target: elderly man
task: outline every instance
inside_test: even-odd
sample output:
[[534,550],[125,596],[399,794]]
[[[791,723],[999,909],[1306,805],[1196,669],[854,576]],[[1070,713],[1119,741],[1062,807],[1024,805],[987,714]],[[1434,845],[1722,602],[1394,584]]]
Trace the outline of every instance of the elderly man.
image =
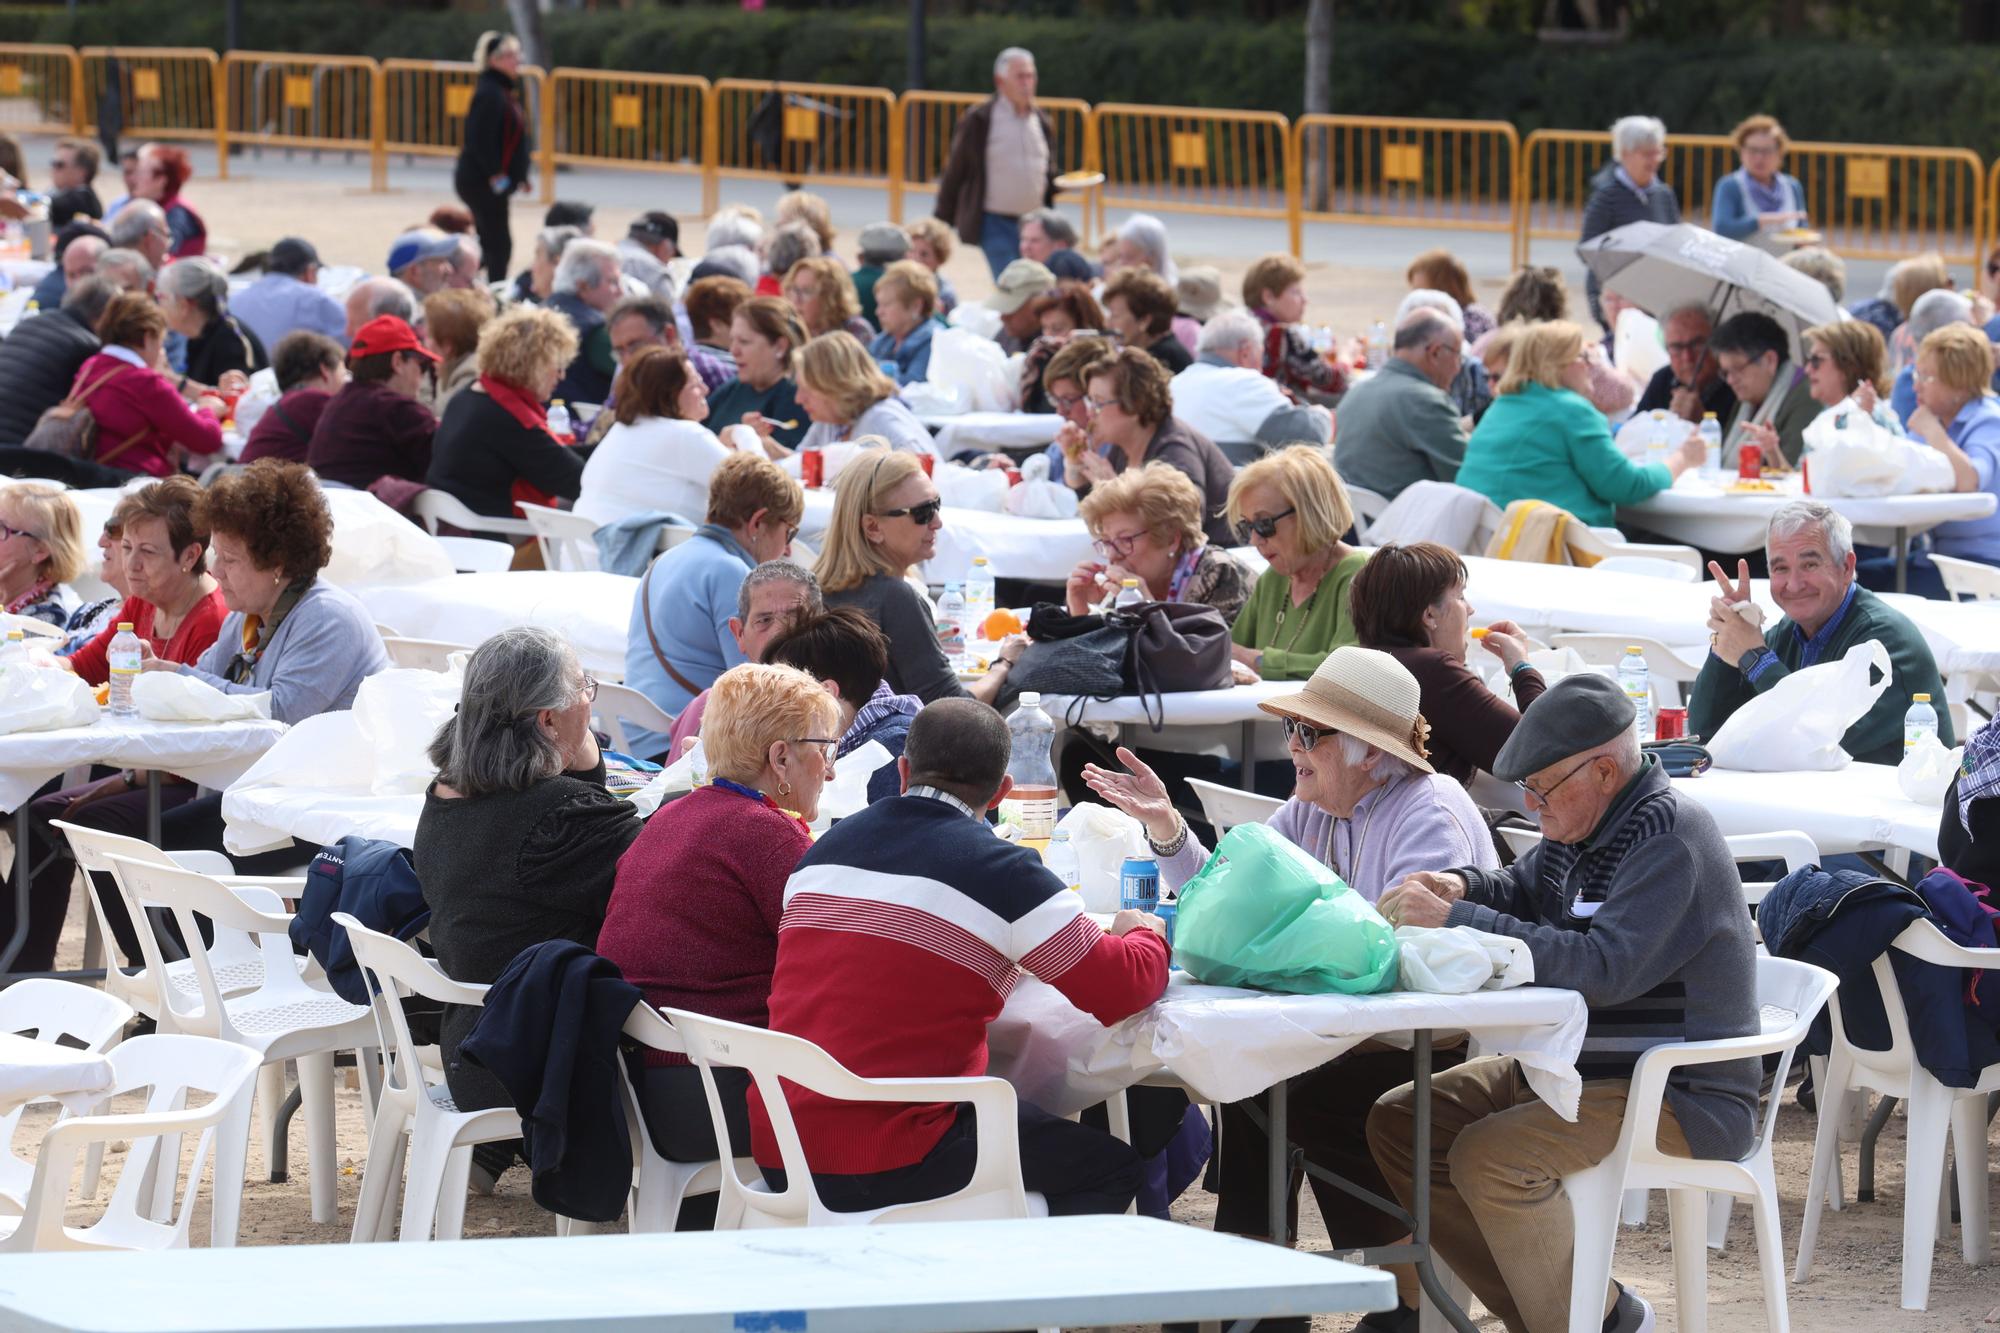
[[618,243],[617,250],[624,275],[635,280],[654,296],[670,301],[676,296],[676,287],[668,265],[679,257],[678,241],[679,224],[672,214],[662,211],[649,211],[636,216],[628,227],[627,235]]
[[63,138],[57,142],[50,165],[50,219],[53,226],[60,228],[79,215],[91,218],[102,218],[105,211],[92,183],[102,160],[98,144],[79,138]]
[[455,235],[456,246],[451,261],[452,267],[446,286],[451,289],[469,290],[481,285],[480,270],[483,263],[483,250],[476,237],[466,232]]
[[[1930,333],[1952,324],[1975,324],[1971,301],[1961,294],[1946,288],[1939,288],[1921,295],[1912,306],[1907,324],[1910,342],[1913,347],[1919,346]],[[1914,356],[1895,376],[1889,406],[1906,425],[1918,410],[1919,404],[1915,385],[1916,366]]]
[[1654,373],[1633,410],[1641,414],[1662,408],[1685,420],[1698,426],[1704,413],[1715,413],[1719,423],[1728,419],[1737,397],[1724,379],[1710,343],[1714,323],[1706,307],[1686,305],[1669,312],[1662,324],[1669,364]]
[[[1820,502],[1800,499],[1777,510],[1767,530],[1766,551],[1772,596],[1784,615],[1766,631],[1736,609],[1751,602],[1748,562],[1739,562],[1738,578],[1733,584],[1716,564],[1709,565],[1720,591],[1710,606],[1711,651],[1693,687],[1689,708],[1690,731],[1711,737],[1741,705],[1798,669],[1843,658],[1852,647],[1876,639],[1890,652],[1891,683],[1868,712],[1843,735],[1842,746],[1856,761],[1895,764],[1902,758],[1902,721],[1915,693],[1926,693],[1939,702],[1944,696],[1939,672],[1927,643],[1913,622],[1856,582],[1852,527],[1846,516]],[[1940,707],[1938,739],[1948,747],[1954,743],[1949,711]]]
[[109,248],[105,233],[92,225],[89,230],[76,232],[57,246],[55,265],[34,288],[32,299],[36,308],[45,311],[59,308],[69,285],[94,272],[98,260]]
[[165,214],[157,203],[143,199],[132,199],[108,223],[106,229],[112,247],[137,251],[156,271],[167,262],[173,242],[173,236]]
[[1175,415],[1217,443],[1233,464],[1246,465],[1271,449],[1298,442],[1326,444],[1332,439],[1333,418],[1324,408],[1295,402],[1278,385],[1261,373],[1263,333],[1255,318],[1239,310],[1215,315],[1203,327],[1194,362],[1174,376],[1170,385]]
[[96,262],[94,273],[122,291],[149,290],[156,276],[154,267],[143,255],[133,250],[114,247],[103,252]]
[[419,316],[419,303],[409,287],[395,278],[374,277],[363,280],[350,289],[344,302],[345,334],[342,340],[351,344],[361,327],[382,316],[392,316],[414,326]]
[[1000,52],[994,63],[995,97],[966,111],[955,128],[933,215],[952,225],[966,243],[980,246],[996,279],[1021,255],[1020,219],[1032,210],[1053,205],[1058,167],[1053,149],[1055,135],[1048,114],[1035,105],[1037,74],[1033,54],[1012,46]]
[[1020,218],[1020,257],[1044,264],[1057,278],[1091,282],[1101,276],[1096,266],[1078,250],[1079,237],[1074,225],[1052,206],[1032,210]]
[[610,347],[615,361],[621,366],[642,348],[655,346],[682,351],[711,394],[735,377],[732,368],[701,346],[684,341],[676,320],[676,311],[668,301],[654,296],[625,297],[607,313],[606,318]]
[[22,319],[0,344],[0,445],[18,445],[34,428],[43,413],[66,399],[84,362],[101,348],[93,327],[119,288],[104,278],[86,274],[69,287],[59,308],[45,310]]
[[1723,377],[1739,401],[1731,416],[1722,420],[1724,460],[1734,459],[1741,444],[1759,444],[1769,465],[1795,467],[1804,450],[1803,431],[1823,409],[1812,397],[1804,371],[1789,361],[1789,340],[1783,328],[1772,317],[1756,312],[1742,312],[1727,319],[1711,333],[1710,343]]
[[1375,376],[1351,389],[1341,402],[1335,460],[1342,478],[1350,485],[1364,487],[1391,500],[1416,481],[1453,481],[1463,460],[1468,438],[1464,420],[1448,392],[1460,368],[1464,343],[1462,328],[1439,309],[1415,308],[1396,329],[1391,354]]
[[567,246],[557,268],[546,307],[564,315],[578,335],[578,352],[554,389],[553,398],[601,404],[607,399],[617,367],[605,314],[623,297],[619,255],[612,246],[594,240],[577,239]]
[[1036,298],[1055,290],[1057,284],[1053,273],[1045,266],[1032,260],[1016,259],[1005,266],[996,279],[996,290],[983,303],[1001,316],[1001,332],[996,341],[1008,355],[1025,351],[1039,335],[1040,323],[1033,304]]
[[267,347],[272,347],[287,334],[302,329],[342,340],[348,331],[343,305],[316,285],[321,265],[315,247],[303,238],[287,237],[277,242],[269,252],[263,276],[230,302],[231,312]]
[[389,275],[406,284],[421,299],[442,290],[448,285],[459,248],[456,237],[432,227],[421,227],[402,233],[392,242],[385,268]]
[[[1431,1172],[1432,1241],[1436,1251],[1510,1331],[1569,1329],[1573,1224],[1561,1179],[1602,1161],[1619,1140],[1634,1063],[1653,1044],[1741,1037],[1759,1031],[1754,940],[1735,864],[1710,814],[1674,789],[1656,757],[1641,755],[1634,726],[1635,708],[1614,681],[1586,673],[1566,678],[1529,705],[1492,767],[1497,776],[1520,784],[1545,838],[1506,871],[1472,867],[1412,874],[1378,904],[1397,926],[1468,926],[1525,940],[1540,984],[1579,991],[1590,1012],[1577,1068],[1584,1081],[1574,1124],[1540,1099],[1512,1059],[1479,1059],[1438,1075],[1432,1085],[1433,1161],[1413,1161],[1414,1090],[1406,1086],[1383,1097],[1367,1120],[1368,1145],[1391,1187],[1407,1207],[1416,1169]],[[1670,1075],[1659,1118],[1658,1146],[1673,1155],[1736,1161],[1754,1139],[1761,1067],[1754,1058],[1682,1068]],[[1612,1281],[1603,1296],[1604,1330],[1629,1333],[1653,1327],[1653,1312],[1638,1294]]]

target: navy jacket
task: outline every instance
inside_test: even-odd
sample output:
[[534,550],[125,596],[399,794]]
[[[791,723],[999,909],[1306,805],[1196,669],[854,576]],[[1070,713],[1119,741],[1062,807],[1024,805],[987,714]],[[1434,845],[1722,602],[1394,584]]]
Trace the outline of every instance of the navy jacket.
[[615,1222],[625,1206],[632,1179],[631,1147],[618,1065],[623,1057],[633,1080],[643,1077],[637,1057],[621,1052],[621,1030],[633,1007],[645,999],[613,963],[572,940],[552,940],[521,951],[492,985],[470,1035],[458,1046],[458,1056],[491,1072],[506,1089],[522,1119],[524,1152],[532,1172],[532,1196],[542,1208],[589,1222]]
[[347,912],[367,927],[407,942],[427,926],[431,916],[408,850],[388,841],[351,835],[321,849],[308,868],[306,885],[288,930],[293,946],[319,960],[335,993],[351,1003],[366,1005],[371,1000],[345,931],[329,920],[334,912]]

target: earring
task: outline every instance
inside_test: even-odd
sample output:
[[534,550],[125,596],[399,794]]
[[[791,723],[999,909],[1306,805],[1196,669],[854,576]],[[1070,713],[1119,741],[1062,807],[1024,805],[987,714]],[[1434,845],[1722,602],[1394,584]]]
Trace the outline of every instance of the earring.
[[790,784],[781,778],[778,788],[778,795],[781,797],[788,797],[792,791]]

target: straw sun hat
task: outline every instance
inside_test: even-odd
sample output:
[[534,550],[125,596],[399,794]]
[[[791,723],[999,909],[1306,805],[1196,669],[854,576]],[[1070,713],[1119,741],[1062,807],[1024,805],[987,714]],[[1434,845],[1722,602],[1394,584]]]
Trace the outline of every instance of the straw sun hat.
[[1300,692],[1261,703],[1261,711],[1298,720],[1363,740],[1425,773],[1433,772],[1426,753],[1429,726],[1420,714],[1420,687],[1413,675],[1390,655],[1374,650],[1349,646],[1336,649],[1323,661]]

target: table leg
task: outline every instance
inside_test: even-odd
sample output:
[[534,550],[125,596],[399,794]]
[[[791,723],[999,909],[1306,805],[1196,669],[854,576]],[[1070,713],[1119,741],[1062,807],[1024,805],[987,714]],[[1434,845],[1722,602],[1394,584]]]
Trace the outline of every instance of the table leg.
[[14,813],[12,836],[14,843],[13,881],[15,912],[15,926],[0,956],[0,976],[9,973],[15,960],[24,944],[29,925],[31,874],[29,841],[30,823],[30,803],[24,799]]
[[1290,1193],[1290,1163],[1289,1159],[1287,1082],[1281,1079],[1266,1092],[1267,1109],[1268,1234],[1274,1244],[1287,1247],[1291,1244],[1288,1226],[1288,1209]]
[[147,840],[155,848],[160,848],[162,839],[161,824],[162,817],[161,800],[161,772],[157,769],[149,769],[147,773]]
[[1909,550],[1909,533],[1907,527],[1897,527],[1895,531],[1896,564],[1895,569],[1895,592],[1904,593],[1907,588],[1907,566]]
[[1241,763],[1240,786],[1245,792],[1255,792],[1257,760],[1256,748],[1256,725],[1254,721],[1246,720],[1241,725]]
[[1431,1072],[1432,1034],[1428,1029],[1418,1029],[1413,1036],[1414,1082],[1413,1169],[1411,1212],[1413,1220],[1412,1243],[1420,1255],[1415,1264],[1422,1289],[1438,1313],[1459,1333],[1478,1333],[1477,1327],[1452,1297],[1435,1271],[1429,1242],[1432,1110]]

